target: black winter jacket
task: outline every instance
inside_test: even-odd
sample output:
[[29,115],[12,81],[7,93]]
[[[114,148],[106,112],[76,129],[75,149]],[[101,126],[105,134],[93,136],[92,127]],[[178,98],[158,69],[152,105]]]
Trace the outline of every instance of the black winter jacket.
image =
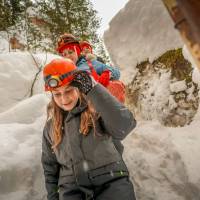
[[[84,179],[82,178],[86,174],[95,172],[95,175],[103,174],[111,171],[128,171],[119,152],[117,150],[112,140],[123,140],[132,129],[136,126],[136,122],[132,114],[129,110],[107,91],[104,87],[98,84],[88,93],[87,97],[92,103],[97,111],[100,115],[100,117],[96,123],[96,133],[101,136],[94,135],[94,129],[92,128],[87,136],[85,136],[79,131],[80,121],[80,114],[86,109],[87,105],[82,105],[75,107],[72,111],[68,112],[67,116],[64,120],[63,125],[64,129],[62,141],[54,152],[51,147],[52,145],[51,137],[52,131],[52,124],[50,119],[44,127],[42,146],[42,163],[44,171],[46,188],[48,195],[48,200],[58,200],[58,193],[57,191],[60,186],[67,183],[76,182],[79,184],[84,185]],[[112,163],[114,163],[121,163],[118,165]]]

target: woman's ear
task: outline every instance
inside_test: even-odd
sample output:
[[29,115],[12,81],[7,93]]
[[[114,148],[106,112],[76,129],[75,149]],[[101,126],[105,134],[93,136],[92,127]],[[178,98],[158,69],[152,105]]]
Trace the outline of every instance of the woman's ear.
[[76,90],[76,91],[79,97],[80,97],[80,92],[78,88],[76,87],[73,88]]

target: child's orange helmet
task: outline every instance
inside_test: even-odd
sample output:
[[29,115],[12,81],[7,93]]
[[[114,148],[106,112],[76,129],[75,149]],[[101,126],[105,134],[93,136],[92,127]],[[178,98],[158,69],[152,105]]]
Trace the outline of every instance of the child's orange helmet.
[[43,75],[45,83],[45,91],[51,91],[56,88],[70,83],[73,79],[73,73],[77,71],[77,67],[76,66],[71,60],[64,58],[58,58],[60,59],[55,59],[50,62],[49,64],[45,65],[44,69],[43,70]]

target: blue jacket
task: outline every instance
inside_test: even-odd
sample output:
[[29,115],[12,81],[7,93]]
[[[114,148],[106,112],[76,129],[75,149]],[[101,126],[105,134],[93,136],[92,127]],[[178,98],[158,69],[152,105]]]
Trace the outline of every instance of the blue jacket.
[[[110,65],[107,65],[96,60],[92,60],[91,62],[94,68],[97,73],[97,74],[101,75],[103,71],[108,70],[111,72],[111,79],[114,80],[119,80],[120,76],[120,72],[118,68],[109,66]],[[87,60],[86,61],[85,57],[80,57],[76,64],[79,69],[82,70],[90,71],[90,69],[88,65]]]

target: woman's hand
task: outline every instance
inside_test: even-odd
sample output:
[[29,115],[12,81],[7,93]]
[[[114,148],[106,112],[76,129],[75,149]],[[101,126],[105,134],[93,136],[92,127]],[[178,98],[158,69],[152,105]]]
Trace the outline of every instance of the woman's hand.
[[87,71],[78,71],[74,73],[74,78],[70,84],[72,86],[76,87],[83,93],[87,95],[88,92],[92,89],[94,85],[94,81],[90,75]]

